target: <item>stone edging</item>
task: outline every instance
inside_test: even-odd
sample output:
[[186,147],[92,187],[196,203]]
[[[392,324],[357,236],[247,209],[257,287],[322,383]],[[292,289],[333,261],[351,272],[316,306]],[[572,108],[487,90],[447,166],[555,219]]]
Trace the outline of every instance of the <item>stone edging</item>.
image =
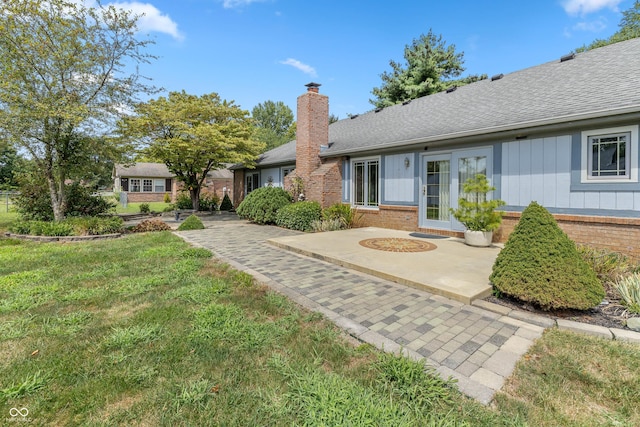
[[39,236],[29,235],[13,234],[8,232],[4,234],[6,237],[24,240],[43,242],[77,242],[98,240],[107,239],[118,238],[122,236],[122,233],[99,235],[75,236]]
[[471,305],[484,309],[512,318],[536,325],[540,326],[546,329],[556,327],[561,330],[565,330],[597,337],[640,344],[640,332],[631,331],[626,329],[610,328],[573,321],[561,319],[553,319],[531,313],[525,311],[512,309],[501,305],[478,299],[473,301]]

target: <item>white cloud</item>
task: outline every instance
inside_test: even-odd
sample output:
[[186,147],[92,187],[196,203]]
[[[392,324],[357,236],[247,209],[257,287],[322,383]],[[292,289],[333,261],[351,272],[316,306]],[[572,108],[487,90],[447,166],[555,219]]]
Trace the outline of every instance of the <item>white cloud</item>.
[[250,5],[250,4],[265,1],[263,0],[221,0],[223,4],[223,7],[227,9],[237,8]]
[[614,11],[618,10],[617,6],[623,1],[621,0],[563,0],[562,5],[566,12],[571,15],[584,15],[601,10],[601,9],[608,8]]
[[581,31],[592,32],[597,33],[602,31],[607,28],[607,21],[605,17],[601,17],[596,20],[588,22],[579,22],[571,28],[575,31]]
[[298,60],[292,58],[288,58],[288,59],[284,61],[280,61],[280,63],[285,65],[289,65],[311,76],[312,77],[317,77],[317,74],[315,69],[311,66],[303,63]]
[[184,35],[178,29],[177,23],[170,18],[167,14],[163,14],[156,7],[149,3],[143,3],[135,2],[121,2],[108,4],[120,9],[129,10],[140,16],[137,23],[139,31],[148,32],[158,32],[167,34],[178,40],[184,40]]

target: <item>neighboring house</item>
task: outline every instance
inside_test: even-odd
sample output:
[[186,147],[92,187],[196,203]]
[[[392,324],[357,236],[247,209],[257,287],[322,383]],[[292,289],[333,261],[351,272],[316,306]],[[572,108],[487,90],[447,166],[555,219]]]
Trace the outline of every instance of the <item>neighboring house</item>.
[[521,212],[532,200],[542,204],[555,216],[561,226],[575,241],[609,248],[640,257],[640,183],[639,179],[640,71],[640,39],[634,39],[574,55],[569,55],[548,63],[475,83],[328,124],[328,97],[318,93],[318,84],[307,84],[308,91],[298,98],[297,140],[267,152],[258,160],[256,170],[237,168],[235,172],[235,200],[237,204],[248,191],[263,185],[288,185],[295,175],[303,180],[306,199],[319,201],[325,207],[337,202],[348,203],[362,211],[365,225],[458,236],[464,227],[451,216],[449,209],[456,207],[463,183],[469,177],[479,173],[485,174],[496,188],[493,197],[506,201],[504,221],[495,238],[504,242],[518,220]]
[[[163,202],[165,194],[171,195],[171,200],[175,201],[177,194],[182,188],[182,183],[177,180],[174,174],[170,172],[165,164],[140,162],[129,166],[120,164],[116,164],[114,168],[114,192],[127,192],[129,202]],[[221,201],[225,193],[233,196],[233,173],[228,169],[213,170],[207,174],[201,194],[217,194]]]

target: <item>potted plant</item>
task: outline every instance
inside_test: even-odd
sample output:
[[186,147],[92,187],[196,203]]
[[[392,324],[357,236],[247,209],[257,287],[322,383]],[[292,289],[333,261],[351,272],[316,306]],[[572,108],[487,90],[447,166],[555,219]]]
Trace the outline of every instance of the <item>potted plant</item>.
[[450,209],[453,216],[466,227],[465,236],[465,243],[471,246],[475,246],[486,247],[491,245],[494,230],[498,229],[501,223],[502,217],[502,213],[495,210],[506,203],[501,200],[493,200],[487,198],[488,193],[494,191],[495,187],[490,186],[488,180],[484,174],[477,174],[476,176],[468,179],[463,185],[463,196],[458,201],[458,209]]

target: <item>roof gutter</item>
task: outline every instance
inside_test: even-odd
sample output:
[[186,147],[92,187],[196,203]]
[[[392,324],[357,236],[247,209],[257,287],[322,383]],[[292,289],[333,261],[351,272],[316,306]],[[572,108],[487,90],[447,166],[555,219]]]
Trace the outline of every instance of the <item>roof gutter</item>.
[[498,133],[510,134],[508,133],[521,134],[523,130],[529,131],[534,128],[538,131],[566,129],[575,126],[577,121],[594,120],[594,125],[597,126],[611,122],[617,122],[625,120],[640,119],[640,105],[615,109],[606,109],[593,112],[567,115],[548,119],[534,120],[507,125],[490,127],[461,132],[437,135],[425,138],[416,138],[407,140],[390,142],[356,149],[330,150],[321,153],[320,157],[335,157],[348,154],[378,150],[388,150],[401,147],[436,142],[447,142],[453,140],[459,140],[459,142],[468,142],[472,140],[484,139]]

